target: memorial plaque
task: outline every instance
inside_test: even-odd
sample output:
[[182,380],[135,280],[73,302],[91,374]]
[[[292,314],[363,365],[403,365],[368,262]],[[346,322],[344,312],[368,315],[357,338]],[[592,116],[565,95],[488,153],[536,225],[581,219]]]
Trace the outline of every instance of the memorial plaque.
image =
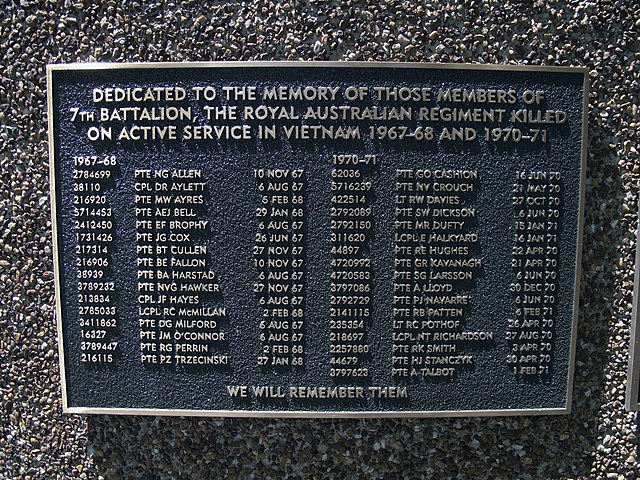
[[[634,275],[633,300],[631,327],[630,354],[628,369],[626,397],[626,409],[632,411],[640,411],[640,347],[639,318],[640,312],[638,304],[638,298],[640,290],[640,250],[636,244],[635,270]],[[637,231],[640,235],[640,220],[638,224],[639,229]]]
[[569,412],[573,365],[584,177],[586,69],[460,65],[266,62],[49,66],[48,75],[51,176],[60,353],[65,411],[75,413],[259,416],[406,416],[554,414]]

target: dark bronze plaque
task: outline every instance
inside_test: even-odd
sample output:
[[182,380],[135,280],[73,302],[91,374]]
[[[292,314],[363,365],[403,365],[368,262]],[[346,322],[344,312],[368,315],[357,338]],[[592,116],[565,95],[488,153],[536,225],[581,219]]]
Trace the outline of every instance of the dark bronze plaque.
[[51,66],[48,71],[53,212],[60,346],[65,410],[76,413],[143,413],[189,415],[355,416],[480,415],[567,413],[570,407],[583,195],[586,73],[583,69],[454,65],[299,63],[221,63]]

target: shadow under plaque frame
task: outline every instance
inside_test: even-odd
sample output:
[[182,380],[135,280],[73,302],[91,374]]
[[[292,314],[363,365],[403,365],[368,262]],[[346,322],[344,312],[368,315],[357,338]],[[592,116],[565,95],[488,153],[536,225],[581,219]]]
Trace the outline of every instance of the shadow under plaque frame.
[[[565,414],[570,412],[576,335],[584,197],[588,93],[587,68],[485,65],[334,62],[234,62],[230,63],[169,63],[49,65],[47,69],[52,213],[58,333],[64,411],[68,413],[275,417],[413,417]],[[449,107],[470,105],[434,99],[439,89],[516,91],[514,103],[521,109],[523,91],[549,93],[538,110],[567,113],[564,127],[524,119],[521,125],[528,145],[495,139],[485,123],[453,122],[462,129],[476,127],[479,139],[448,144],[441,132],[450,126],[440,117],[417,122],[414,115],[406,122],[410,133],[405,142],[380,137],[379,126],[405,125],[384,120],[363,120],[363,139],[309,141],[304,139],[195,141],[188,145],[180,139],[136,141],[100,137],[100,128],[133,128],[134,123],[167,126],[166,120],[155,114],[133,121],[118,114],[100,121],[101,107],[112,113],[120,106],[134,107],[136,101],[105,101],[105,90],[177,86],[191,93],[194,87],[214,86],[221,96],[222,86],[332,86],[341,95],[349,87],[386,88],[431,89],[433,99],[413,97],[402,105],[397,100],[362,98],[350,101],[338,98],[337,103],[362,109],[381,106]],[[456,370],[455,379],[391,377],[392,354],[397,333],[412,333],[395,329],[394,297],[394,238],[399,238],[398,187],[398,175],[455,170],[480,171],[477,195],[457,198],[477,209],[478,248],[483,270],[472,288],[459,291],[471,304],[463,319],[465,331],[494,330],[496,335],[485,349],[457,340],[451,348],[466,353],[455,358],[473,358],[473,368]],[[228,311],[226,348],[235,366],[227,369],[140,365],[143,305],[139,301],[142,285],[136,278],[136,251],[138,227],[133,190],[145,182],[135,178],[142,171],[186,172],[187,165],[203,174],[208,208],[196,211],[209,227],[201,242],[207,246],[207,265],[216,272]],[[260,198],[254,172],[273,169],[305,169],[305,269],[306,369],[260,371],[254,361],[263,346],[258,339],[259,298],[251,291],[259,272],[251,264],[257,221],[254,214]],[[328,289],[330,281],[329,200],[334,154],[381,158],[376,169],[356,167],[378,190],[365,201],[374,206],[374,231],[367,246],[373,265],[373,311],[366,337],[376,350],[365,359],[371,370],[371,378],[332,382],[328,375]],[[535,189],[537,172],[557,169],[563,194],[560,205],[558,289],[551,374],[533,377],[510,374],[512,366],[505,365],[510,346],[504,336],[517,305],[509,290],[516,276],[509,263],[517,237],[510,191],[521,177],[520,189]],[[115,302],[117,327],[82,328],[79,307],[100,307],[77,292],[83,259],[79,232],[96,233],[100,216],[72,227],[80,209],[73,202],[73,190],[100,183],[76,178],[99,170],[112,172],[118,182],[107,183],[108,210],[89,205],[87,212],[112,214],[114,238],[106,243],[111,264],[103,270],[113,276],[117,291],[103,307]],[[104,331],[118,339],[116,362],[82,362],[83,348],[93,346],[81,337],[92,331]],[[177,126],[207,125],[202,113],[204,102],[189,97],[179,104],[200,113]],[[272,121],[279,131],[296,123],[294,112]],[[288,100],[279,106],[301,110],[313,101]],[[536,143],[531,132],[548,129],[549,143]],[[297,387],[317,397],[303,400],[290,397]],[[425,128],[434,126],[437,139],[425,145]],[[390,396],[409,391],[409,398],[380,398],[380,387]],[[341,395],[362,397],[322,399],[316,396],[338,395],[335,387],[343,387]],[[252,104],[248,99],[232,94],[227,103]],[[144,108],[164,105],[157,100],[137,103]],[[254,387],[267,388],[268,397],[256,397]],[[490,102],[488,108],[511,108],[503,102]],[[230,386],[248,394],[230,398]],[[239,122],[258,129],[258,122],[240,118]],[[512,134],[513,121],[499,124]],[[405,260],[413,265],[416,249]],[[472,107],[483,107],[473,96]],[[94,88],[103,91],[92,98]]]

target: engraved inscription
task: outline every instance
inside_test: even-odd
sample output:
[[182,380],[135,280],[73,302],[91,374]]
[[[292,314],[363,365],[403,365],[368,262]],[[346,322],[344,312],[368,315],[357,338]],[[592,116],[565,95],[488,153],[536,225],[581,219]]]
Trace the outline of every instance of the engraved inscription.
[[516,173],[512,200],[515,216],[515,232],[512,250],[512,266],[515,278],[511,286],[516,315],[509,319],[505,338],[511,347],[507,360],[514,375],[541,380],[552,374],[554,350],[554,326],[557,310],[557,285],[559,269],[559,256],[558,239],[561,229],[562,181],[560,172],[524,171]]
[[262,347],[258,357],[258,365],[265,367],[291,367],[302,368],[305,363],[305,267],[305,173],[303,169],[255,169],[254,174],[259,195],[259,205],[255,210],[258,224],[253,252],[258,281],[253,285],[263,314],[259,324],[259,339]]
[[331,260],[332,270],[331,277],[330,318],[330,377],[363,378],[369,377],[369,369],[367,363],[371,348],[368,339],[368,327],[374,315],[372,297],[374,293],[373,282],[373,260],[368,246],[375,227],[373,212],[373,188],[372,175],[376,172],[379,158],[374,155],[361,156],[350,154],[341,154],[332,156],[333,167],[331,171]]
[[113,212],[108,200],[106,191],[111,188],[116,176],[118,164],[116,156],[75,155],[73,159],[73,220],[76,244],[75,246],[77,287],[78,317],[81,329],[80,356],[81,362],[89,364],[110,364],[115,361],[119,351],[119,344],[117,332],[118,322],[118,308],[116,304],[116,284],[112,267],[115,238],[115,229]]

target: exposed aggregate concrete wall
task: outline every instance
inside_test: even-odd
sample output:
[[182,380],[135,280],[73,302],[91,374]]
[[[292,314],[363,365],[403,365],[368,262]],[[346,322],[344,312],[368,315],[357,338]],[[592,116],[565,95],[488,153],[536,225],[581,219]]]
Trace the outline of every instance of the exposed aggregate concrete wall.
[[[432,478],[489,479],[638,478],[638,416],[623,409],[628,351],[640,162],[637,142],[639,137],[640,5],[636,0],[546,0],[386,1],[178,2],[110,0],[104,2],[6,1],[0,9],[0,475],[0,479],[340,478]],[[94,416],[89,418],[61,415],[58,357],[55,331],[48,175],[45,67],[46,63],[167,61],[358,60],[588,66],[591,82],[583,267],[573,408],[571,416],[456,419],[364,420],[219,419]]]

